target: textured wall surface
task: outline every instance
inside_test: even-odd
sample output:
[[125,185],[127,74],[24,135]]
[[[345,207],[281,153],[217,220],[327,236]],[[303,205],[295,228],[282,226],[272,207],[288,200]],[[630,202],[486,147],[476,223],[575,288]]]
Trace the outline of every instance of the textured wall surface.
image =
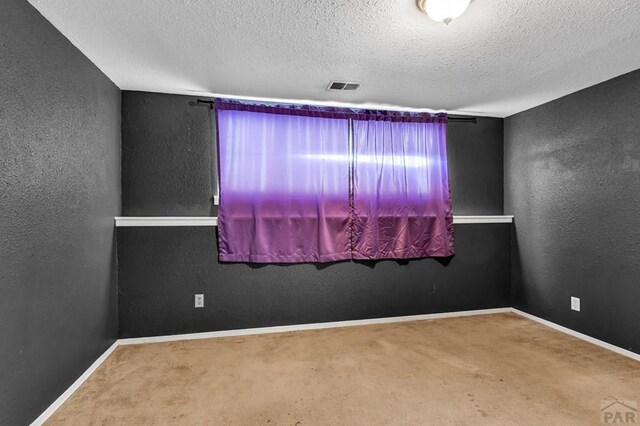
[[24,0],[3,0],[0,4],[0,350],[0,425],[24,425],[33,420],[69,386],[117,338],[117,312],[115,278],[115,239],[113,216],[120,213],[120,90],[31,6]]
[[[124,91],[122,95],[122,176],[123,216],[214,216],[213,196],[216,192],[216,161],[214,145],[215,125],[213,114],[207,105],[194,104],[197,98],[188,96]],[[449,123],[447,148],[454,214],[462,215],[491,214],[502,214],[503,204],[503,119],[478,117],[478,124],[455,122]]]
[[[430,258],[401,264],[389,261],[373,265],[348,262],[326,265],[252,266],[217,263],[215,228],[122,228],[118,230],[120,328],[122,337],[153,335],[349,319],[509,306],[509,266],[510,225],[458,225],[456,231],[457,255],[447,268]],[[193,105],[194,97],[123,91],[123,155],[122,160],[123,210],[126,215],[212,215],[215,180],[212,114],[208,107]],[[501,214],[503,205],[502,176],[503,119],[481,118],[477,124],[451,123],[449,127],[449,160],[455,214]],[[205,309],[194,309],[193,298],[196,293],[205,293]]]
[[[118,228],[120,337],[134,337],[281,325],[358,319],[501,307],[510,306],[509,286],[510,260],[510,226],[501,224],[482,225],[455,225],[457,254],[447,267],[432,259],[415,260],[408,262],[383,261],[376,263],[339,262],[332,264],[271,265],[219,264],[217,258],[215,228],[182,227],[168,228]],[[205,294],[205,308],[194,309],[194,294]]]
[[478,117],[476,124],[453,122],[448,123],[447,150],[453,209],[455,215],[503,215],[503,119]]
[[[505,128],[505,212],[516,216],[513,250],[513,297],[515,307],[613,344],[640,353],[640,162],[640,74],[639,70],[506,119]],[[570,296],[581,297],[581,312],[570,311]]]
[[122,183],[123,216],[211,216],[214,211],[213,196],[216,192],[215,124],[213,114],[207,104],[194,105],[197,98],[183,96],[123,91],[122,96]]

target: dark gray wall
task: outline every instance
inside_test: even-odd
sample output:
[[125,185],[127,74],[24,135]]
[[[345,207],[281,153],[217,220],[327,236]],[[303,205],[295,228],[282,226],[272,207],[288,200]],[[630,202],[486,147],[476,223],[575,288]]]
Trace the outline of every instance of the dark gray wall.
[[453,122],[448,123],[448,135],[447,151],[454,215],[503,215],[503,119],[478,117],[476,124]]
[[[508,118],[505,125],[505,213],[514,214],[516,219],[513,249],[513,299],[515,307],[634,352],[640,352],[640,186],[640,71],[636,71]],[[581,312],[570,311],[570,296],[581,297]]]
[[[402,315],[509,306],[510,230],[509,225],[458,225],[455,230],[457,255],[447,267],[431,259],[417,260],[404,264],[388,261],[371,264],[348,262],[325,265],[255,266],[217,263],[215,228],[122,228],[118,230],[120,336],[130,337]],[[123,91],[123,155],[122,160],[123,210],[126,215],[169,215],[208,216],[215,211],[212,201],[215,190],[214,120],[207,105],[195,105],[193,97]],[[502,166],[503,128],[501,119],[481,118],[477,124],[451,123],[449,129],[449,161],[455,214],[502,214]],[[205,309],[194,309],[195,293],[205,293]]]
[[213,197],[216,192],[215,121],[208,105],[194,103],[197,98],[175,95],[123,91],[122,96],[122,195],[124,216],[211,216],[214,211]]
[[[265,265],[221,264],[217,263],[217,244],[214,228],[183,227],[167,228],[118,228],[120,316],[120,337],[133,337],[345,320],[467,310],[510,306],[509,287],[510,229],[508,225],[488,224],[484,225],[457,225],[455,229],[457,254],[447,267],[432,259],[413,260],[409,262],[384,261],[375,263],[340,262],[332,264]],[[197,292],[205,295],[205,308],[194,309],[194,296]]]
[[[123,91],[122,96],[122,172],[123,216],[210,216],[217,210],[213,205],[216,183],[214,139],[215,135],[215,123],[213,114],[208,105],[194,103],[197,98],[185,96],[153,93]],[[477,124],[454,122],[448,124],[448,147],[449,167],[454,213],[458,215],[503,214],[503,119],[479,117]]]
[[53,402],[117,337],[114,216],[120,213],[120,90],[85,57],[25,0],[3,0],[0,4],[0,355],[0,425],[28,424]]

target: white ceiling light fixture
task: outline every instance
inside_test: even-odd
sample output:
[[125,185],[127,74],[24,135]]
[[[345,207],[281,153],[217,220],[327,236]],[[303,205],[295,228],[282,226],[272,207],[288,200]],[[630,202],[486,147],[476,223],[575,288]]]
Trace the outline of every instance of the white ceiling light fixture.
[[462,15],[466,10],[472,0],[417,0],[417,6],[433,20],[437,22],[441,22],[447,25],[454,19]]

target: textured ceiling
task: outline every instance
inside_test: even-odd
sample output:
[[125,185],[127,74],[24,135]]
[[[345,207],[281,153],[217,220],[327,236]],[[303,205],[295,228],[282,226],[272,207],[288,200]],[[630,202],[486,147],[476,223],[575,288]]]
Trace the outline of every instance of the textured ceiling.
[[[30,0],[32,4],[122,89],[170,93],[213,95],[220,94],[252,97],[425,108],[482,115],[507,116],[630,71],[640,68],[640,0],[474,0],[466,13],[448,26],[433,22],[417,9],[415,0],[265,0],[257,1],[169,0]],[[335,78],[361,82],[361,88],[355,92],[326,92],[326,84]]]

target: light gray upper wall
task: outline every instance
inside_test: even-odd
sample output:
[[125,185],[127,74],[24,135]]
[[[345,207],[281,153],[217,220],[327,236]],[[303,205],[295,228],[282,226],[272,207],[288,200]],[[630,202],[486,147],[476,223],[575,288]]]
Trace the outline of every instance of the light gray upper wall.
[[117,321],[114,217],[120,213],[120,90],[25,0],[1,0],[0,10],[0,425],[22,425],[31,422],[74,382],[117,337]]
[[[640,162],[640,70],[638,70],[511,117],[505,119],[505,213],[515,215],[515,238],[512,245],[512,296],[515,307],[613,344],[640,353]],[[570,296],[581,297],[581,312],[570,311]]]

